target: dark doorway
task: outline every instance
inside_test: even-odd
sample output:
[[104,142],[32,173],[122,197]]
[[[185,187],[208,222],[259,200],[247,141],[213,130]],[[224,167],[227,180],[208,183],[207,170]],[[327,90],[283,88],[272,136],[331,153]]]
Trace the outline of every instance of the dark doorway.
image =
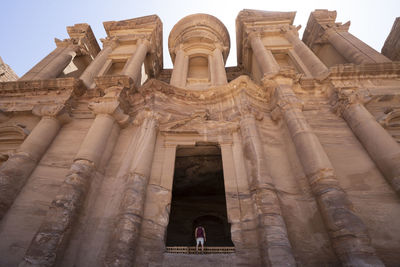
[[200,224],[205,228],[207,237],[206,246],[234,246],[231,240],[230,227],[227,221],[227,214],[221,152],[218,144],[208,143],[199,143],[192,147],[177,147],[173,185],[171,209],[167,231],[166,246],[195,246],[194,231],[195,227]]

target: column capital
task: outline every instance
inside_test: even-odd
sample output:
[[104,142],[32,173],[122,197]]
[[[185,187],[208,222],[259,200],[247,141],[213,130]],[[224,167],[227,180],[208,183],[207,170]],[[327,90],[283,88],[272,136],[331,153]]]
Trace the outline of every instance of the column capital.
[[120,40],[119,40],[120,38],[115,36],[113,37],[108,37],[100,39],[100,40],[103,44],[103,49],[107,47],[111,47],[112,49],[116,48],[119,44]]
[[69,111],[67,107],[63,104],[45,104],[43,105],[35,105],[32,110],[32,113],[37,116],[42,117],[51,117],[56,119],[63,123],[69,122],[70,118]]
[[295,109],[303,110],[304,104],[295,94],[292,89],[291,86],[287,85],[279,85],[275,90],[275,96],[277,100],[276,105],[282,112],[285,111]]
[[281,25],[280,32],[283,34],[289,34],[289,35],[297,37],[300,41],[299,36],[299,32],[297,32],[301,29],[301,25],[296,26],[292,25],[283,25],[282,27]]
[[149,40],[145,38],[142,38],[137,40],[137,45],[144,45],[147,49],[147,51],[150,51],[151,46],[151,42]]
[[255,38],[261,38],[261,33],[257,31],[252,31],[248,33],[248,38],[250,41]]
[[215,50],[216,49],[217,49],[221,51],[222,53],[228,50],[230,48],[225,46],[224,46],[220,43],[214,43]]
[[125,114],[123,110],[120,106],[120,102],[118,101],[102,101],[100,102],[93,102],[89,103],[89,108],[93,113],[97,115],[104,114],[112,116],[121,126],[126,126],[129,120],[129,115]]
[[89,52],[87,48],[83,46],[80,42],[74,39],[67,39],[61,40],[57,38],[55,38],[55,41],[57,48],[68,48],[68,52],[67,53],[74,57],[78,55],[89,55]]
[[161,120],[162,120],[162,116],[159,112],[146,108],[146,109],[139,111],[139,112],[136,116],[133,122],[134,125],[141,125],[146,122],[144,121],[149,121],[151,120],[155,122],[156,124],[157,129],[158,127],[158,125]]
[[337,113],[338,115],[342,116],[344,111],[351,105],[356,104],[362,104],[362,105],[367,102],[370,98],[369,93],[368,91],[362,91],[362,92],[356,88],[352,88],[354,89],[337,89],[337,91],[331,96],[331,100],[330,100],[332,107],[333,111]]

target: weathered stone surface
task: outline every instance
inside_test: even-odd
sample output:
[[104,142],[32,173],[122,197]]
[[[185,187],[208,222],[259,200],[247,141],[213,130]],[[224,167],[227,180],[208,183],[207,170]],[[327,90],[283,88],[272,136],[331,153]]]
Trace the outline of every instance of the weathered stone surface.
[[[107,34],[101,51],[88,24],[78,24],[67,28],[70,38],[56,41],[57,48],[24,76],[23,80],[0,83],[0,266],[190,266],[339,266],[397,266],[400,261],[400,229],[397,225],[400,217],[400,200],[398,193],[400,117],[400,64],[392,62],[347,32],[350,23],[337,23],[335,11],[317,10],[312,13],[302,40],[297,36],[299,28],[293,25],[295,13],[242,10],[237,19],[238,66],[224,68],[230,47],[229,33],[218,19],[206,14],[191,15],[178,22],[169,36],[169,49],[174,65],[174,69],[162,69],[162,22],[156,15],[103,23]],[[173,246],[194,246],[193,227],[200,223],[206,226],[206,248],[226,247],[233,253],[216,255],[183,255],[167,253]]]
[[0,82],[4,82],[17,80],[19,78],[9,65],[5,64],[1,57],[0,58]]
[[382,54],[394,61],[399,61],[400,59],[400,17],[397,17],[393,24],[391,31],[388,36],[382,48]]

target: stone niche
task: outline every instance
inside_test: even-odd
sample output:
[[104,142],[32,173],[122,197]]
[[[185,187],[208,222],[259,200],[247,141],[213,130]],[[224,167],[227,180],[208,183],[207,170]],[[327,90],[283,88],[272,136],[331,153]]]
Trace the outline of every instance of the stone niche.
[[216,144],[208,143],[200,143],[195,146],[188,147],[184,146],[177,148],[174,175],[170,219],[167,232],[166,246],[193,246],[195,243],[194,234],[194,230],[198,225],[202,225],[206,231],[206,246],[234,246],[231,240],[230,225],[227,221],[227,213],[222,163],[221,150]]

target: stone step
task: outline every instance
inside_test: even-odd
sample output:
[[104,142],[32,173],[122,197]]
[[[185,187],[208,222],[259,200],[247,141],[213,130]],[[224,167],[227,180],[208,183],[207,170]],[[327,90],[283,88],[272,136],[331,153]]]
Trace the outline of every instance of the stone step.
[[235,265],[235,254],[179,254],[165,253],[164,256],[163,267],[177,267],[175,266],[184,267],[209,267],[213,266],[226,267],[231,267]]

